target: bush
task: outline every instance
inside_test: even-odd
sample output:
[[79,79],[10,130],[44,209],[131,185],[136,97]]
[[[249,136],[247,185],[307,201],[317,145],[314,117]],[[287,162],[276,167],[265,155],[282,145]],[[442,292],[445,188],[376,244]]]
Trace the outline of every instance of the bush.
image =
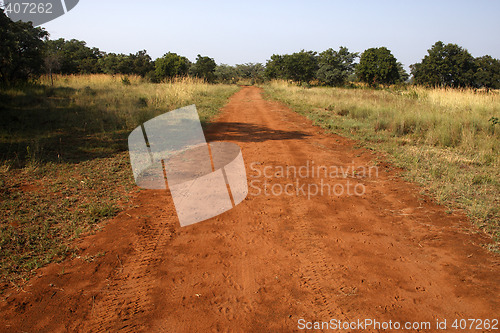
[[187,76],[190,65],[190,61],[185,57],[170,52],[155,61],[155,72],[156,80],[160,81],[164,79],[168,79],[173,78],[179,76]]
[[130,80],[128,76],[123,76],[125,77],[122,77],[121,81],[123,85],[131,85],[131,84]]

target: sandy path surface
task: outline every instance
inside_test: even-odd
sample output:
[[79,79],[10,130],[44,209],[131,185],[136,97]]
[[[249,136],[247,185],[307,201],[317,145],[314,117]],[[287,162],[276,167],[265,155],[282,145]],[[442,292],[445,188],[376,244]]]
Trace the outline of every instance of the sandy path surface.
[[[489,240],[474,228],[461,213],[451,213],[420,194],[419,188],[400,179],[396,170],[371,151],[356,147],[356,142],[331,134],[326,134],[302,117],[277,103],[264,100],[258,87],[245,87],[235,95],[206,134],[209,141],[231,141],[241,146],[250,187],[248,197],[235,208],[219,216],[191,226],[180,228],[170,194],[166,191],[141,190],[133,199],[134,208],[122,212],[101,231],[78,241],[81,256],[42,268],[23,290],[8,290],[0,300],[0,331],[11,332],[211,332],[285,332],[297,330],[300,318],[306,322],[331,320],[354,321],[370,318],[382,322],[430,322],[434,332],[436,320],[446,320],[449,330],[454,319],[468,318],[499,319],[500,258],[480,247]],[[280,168],[289,166],[290,174],[279,174]],[[302,168],[302,174],[292,175],[293,167]],[[319,166],[329,167],[327,176]],[[365,331],[379,331],[366,326]],[[311,170],[323,172],[313,176]]]

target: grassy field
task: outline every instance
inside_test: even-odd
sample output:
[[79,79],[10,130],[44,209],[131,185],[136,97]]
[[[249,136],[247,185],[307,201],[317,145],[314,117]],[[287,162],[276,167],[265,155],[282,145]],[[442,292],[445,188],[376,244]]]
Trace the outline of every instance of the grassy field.
[[488,247],[497,252],[500,239],[500,122],[500,91],[487,92],[470,90],[428,89],[417,87],[389,88],[380,90],[313,87],[309,88],[298,87],[283,81],[275,81],[263,86],[268,97],[283,102],[324,128],[336,133],[363,141],[365,146],[387,152],[395,164],[405,170],[404,174],[406,178],[422,185],[424,192],[432,195],[441,203],[453,209],[464,209],[478,227],[492,235],[497,244]]
[[44,78],[36,85],[0,90],[0,112],[2,119],[0,126],[0,284],[16,283],[29,277],[31,271],[49,262],[60,260],[76,252],[70,242],[82,233],[91,232],[99,228],[106,219],[115,215],[127,204],[127,196],[135,189],[127,149],[127,138],[130,131],[143,122],[165,112],[187,105],[196,104],[202,123],[206,124],[239,88],[233,85],[210,85],[194,79],[179,79],[169,83],[153,84],[145,82],[139,77],[130,77],[102,75],[82,76],[55,76],[53,86],[48,78]]

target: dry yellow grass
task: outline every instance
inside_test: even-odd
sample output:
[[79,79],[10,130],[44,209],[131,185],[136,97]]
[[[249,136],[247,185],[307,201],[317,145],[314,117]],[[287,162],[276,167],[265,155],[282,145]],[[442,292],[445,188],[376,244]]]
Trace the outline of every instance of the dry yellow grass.
[[[237,91],[238,87],[233,85],[217,84],[209,84],[199,78],[181,77],[158,84],[151,83],[139,76],[134,76],[98,74],[90,74],[88,75],[53,75],[54,88],[69,88],[75,90],[74,104],[83,108],[93,108],[101,110],[108,114],[114,114],[127,121],[127,127],[132,127],[140,121],[144,121],[156,114],[194,103],[199,108],[201,121],[206,122],[216,111],[220,103],[216,101]],[[40,79],[40,83],[47,86],[51,85],[50,77],[46,76]]]
[[306,105],[327,110],[337,122],[332,123],[333,127],[346,125],[351,129],[368,134],[382,131],[389,135],[403,137],[427,145],[455,148],[464,153],[472,155],[481,162],[497,160],[500,143],[500,128],[489,121],[493,117],[500,117],[500,93],[493,91],[488,93],[471,90],[439,89],[428,89],[420,87],[411,87],[403,90],[391,89],[382,90],[362,89],[327,88],[318,87],[307,89],[293,85],[283,81],[274,81],[265,87],[269,93],[299,108]]

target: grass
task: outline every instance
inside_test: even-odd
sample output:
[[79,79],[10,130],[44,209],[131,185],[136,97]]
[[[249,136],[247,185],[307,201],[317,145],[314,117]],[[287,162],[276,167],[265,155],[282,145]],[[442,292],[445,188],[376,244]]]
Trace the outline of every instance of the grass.
[[437,201],[454,209],[464,209],[474,223],[492,236],[496,244],[490,248],[497,252],[500,239],[500,125],[494,120],[500,118],[500,93],[496,91],[484,91],[444,89],[429,89],[418,87],[394,87],[380,90],[368,89],[329,88],[323,87],[304,88],[282,81],[274,81],[263,86],[268,97],[283,102],[296,111],[306,116],[318,125],[330,131],[362,141],[367,146],[388,153],[394,163],[405,170],[404,175],[409,180],[421,184],[425,192],[435,197]]
[[228,85],[209,85],[200,80],[180,79],[160,84],[145,83],[140,77],[128,77],[104,75],[86,75],[82,76],[55,76],[53,87],[47,78],[42,78],[38,84],[0,90],[0,112],[2,119],[0,126],[0,290],[8,284],[30,277],[32,270],[48,263],[61,260],[75,252],[71,241],[83,233],[92,232],[100,228],[105,220],[116,215],[126,204],[131,192],[136,191],[130,166],[127,145],[128,134],[138,125],[158,115],[185,105],[196,104],[203,125],[207,124],[239,87]]

